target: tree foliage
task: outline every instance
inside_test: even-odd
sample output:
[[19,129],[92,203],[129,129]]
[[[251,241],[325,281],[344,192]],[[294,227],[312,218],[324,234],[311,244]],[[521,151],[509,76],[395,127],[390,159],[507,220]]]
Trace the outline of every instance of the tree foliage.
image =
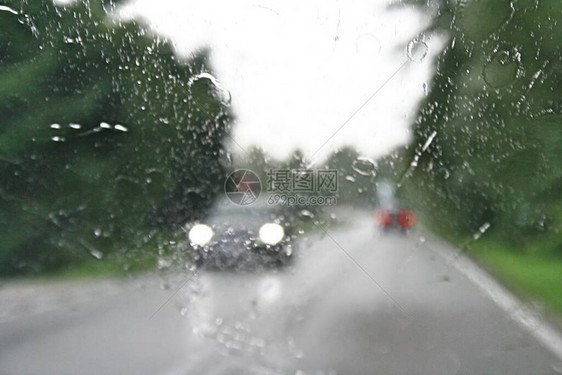
[[[416,148],[411,150],[410,160],[420,156],[416,167],[404,187],[404,195],[416,196],[419,204],[437,229],[450,233],[471,234],[486,223],[501,229],[506,238],[519,240],[529,238],[548,229],[556,232],[561,228],[562,212],[561,187],[562,179],[562,104],[559,93],[562,82],[562,25],[556,18],[562,11],[562,3],[556,0],[500,0],[494,1],[474,0],[442,1],[433,2],[434,8],[427,8],[427,1],[409,1],[432,15],[434,21],[424,33],[428,36],[434,33],[447,34],[448,44],[436,63],[436,74],[430,85],[430,92],[420,106],[419,117],[414,126]],[[435,138],[426,150],[422,148],[435,131]]]
[[100,257],[109,252],[138,248],[151,239],[157,230],[166,230],[202,213],[222,186],[224,171],[220,161],[224,154],[222,141],[229,129],[231,120],[228,103],[208,74],[207,52],[203,51],[191,60],[185,61],[174,55],[171,43],[152,34],[136,22],[122,23],[107,13],[115,4],[85,1],[59,7],[48,1],[9,1],[5,4],[11,11],[0,11],[0,256],[0,273],[4,274],[43,270],[78,262],[93,255]]

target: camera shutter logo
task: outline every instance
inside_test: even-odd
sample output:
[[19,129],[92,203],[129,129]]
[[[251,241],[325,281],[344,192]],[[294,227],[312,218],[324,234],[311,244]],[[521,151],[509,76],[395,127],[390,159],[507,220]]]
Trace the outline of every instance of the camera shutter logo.
[[243,206],[252,204],[258,199],[261,193],[261,182],[258,176],[253,171],[245,169],[240,169],[231,173],[227,178],[225,182],[225,194],[232,203]]

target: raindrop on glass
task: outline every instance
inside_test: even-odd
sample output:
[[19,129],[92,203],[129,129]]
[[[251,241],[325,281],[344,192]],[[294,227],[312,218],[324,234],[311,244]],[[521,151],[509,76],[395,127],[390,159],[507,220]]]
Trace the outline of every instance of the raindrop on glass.
[[520,75],[521,68],[519,60],[520,60],[520,53],[504,50],[499,50],[493,55],[488,63],[483,67],[483,77],[485,82],[492,88],[497,89],[511,85]]
[[90,249],[90,254],[95,258],[99,260],[101,260],[103,257],[103,253],[98,250],[94,249]]
[[11,13],[15,15],[18,15],[19,13],[13,9],[9,7],[4,5],[0,5],[0,11],[5,11]]
[[376,176],[376,163],[371,159],[367,157],[358,157],[352,164],[352,169],[359,174],[365,176]]
[[562,374],[562,362],[557,362],[550,365],[553,370],[554,371],[559,374]]
[[192,77],[188,82],[188,86],[191,92],[194,97],[198,97],[193,93],[197,93],[200,95],[209,95],[215,99],[220,101],[224,106],[230,106],[231,102],[231,95],[229,91],[222,87],[217,79],[212,75],[208,73],[201,73]]
[[310,211],[308,210],[302,210],[299,212],[299,216],[302,217],[310,218],[314,218],[315,215]]
[[419,63],[423,61],[423,60],[427,55],[429,51],[429,47],[425,41],[416,38],[408,43],[407,48],[407,53],[408,57],[411,61]]

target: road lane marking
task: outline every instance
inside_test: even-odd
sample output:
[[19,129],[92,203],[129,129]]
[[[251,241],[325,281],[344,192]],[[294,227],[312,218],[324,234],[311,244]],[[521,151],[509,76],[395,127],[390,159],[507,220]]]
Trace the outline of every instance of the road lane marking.
[[540,318],[538,313],[531,307],[529,307],[521,301],[498,282],[489,274],[475,263],[470,258],[451,251],[453,247],[436,240],[432,239],[434,246],[430,246],[426,240],[426,247],[438,255],[477,286],[480,290],[508,315],[517,325],[532,336],[544,347],[550,351],[562,360],[562,334],[545,320]]

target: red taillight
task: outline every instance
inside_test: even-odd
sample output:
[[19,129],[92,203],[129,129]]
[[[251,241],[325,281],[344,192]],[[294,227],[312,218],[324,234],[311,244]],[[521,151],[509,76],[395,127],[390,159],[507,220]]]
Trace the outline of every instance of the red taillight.
[[412,227],[415,223],[417,218],[416,217],[415,213],[411,210],[407,209],[402,209],[404,210],[401,210],[398,216],[398,220],[401,226],[406,227]]
[[390,214],[387,210],[383,209],[379,209],[374,212],[374,217],[376,222],[381,226],[387,226],[391,223],[391,218]]

